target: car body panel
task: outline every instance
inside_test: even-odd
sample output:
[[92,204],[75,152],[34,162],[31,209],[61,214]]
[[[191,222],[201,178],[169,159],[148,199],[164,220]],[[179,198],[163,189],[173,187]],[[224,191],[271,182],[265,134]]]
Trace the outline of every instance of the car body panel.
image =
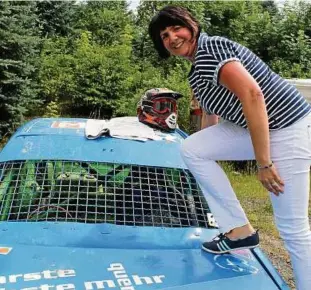
[[243,250],[224,255],[214,255],[206,253],[199,248],[203,240],[210,239],[216,234],[216,230],[193,228],[171,228],[134,227],[100,224],[96,225],[73,223],[13,223],[0,223],[0,230],[3,234],[0,247],[8,247],[12,250],[5,255],[0,255],[0,285],[8,289],[24,287],[41,287],[40,285],[49,284],[53,290],[58,285],[68,285],[64,289],[70,288],[70,284],[75,285],[75,289],[95,289],[116,288],[118,281],[116,274],[121,273],[135,289],[160,289],[174,287],[173,289],[186,289],[191,286],[197,287],[192,289],[224,289],[232,283],[239,283],[240,289],[250,289],[256,281],[256,289],[278,289],[265,270],[249,250]]
[[[201,250],[201,243],[212,238],[218,233],[218,229],[193,227],[180,228],[143,226],[130,226],[101,223],[95,224],[71,222],[25,222],[4,221],[0,223],[0,290],[33,290],[42,289],[73,290],[111,289],[132,290],[138,289],[197,290],[221,290],[234,289],[273,290],[289,288],[260,249],[235,251],[224,255],[212,255]],[[182,140],[186,135],[178,130],[171,134],[162,134],[162,140],[142,142],[105,137],[94,140],[86,140],[84,132],[86,119],[47,118],[49,119],[36,119],[26,124],[17,131],[0,153],[0,162],[7,162],[19,160],[62,160],[106,162],[186,169],[180,155],[180,147]]]
[[28,123],[19,129],[12,137],[7,145],[2,151],[0,155],[0,162],[7,161],[32,159],[37,160],[43,159],[89,161],[119,163],[165,167],[182,168],[187,168],[181,157],[179,148],[183,138],[179,133],[162,133],[158,131],[158,135],[164,138],[160,141],[149,141],[143,142],[106,137],[99,138],[94,140],[89,140],[85,138],[84,130],[87,119],[57,119],[49,118],[47,119],[36,119]]
[[[54,285],[54,290],[56,285],[67,284],[74,284],[76,289],[95,289],[118,288],[118,277],[128,279],[127,283],[119,286],[133,286],[133,289],[160,289],[180,286],[184,287],[202,283],[206,289],[224,289],[233,283],[239,283],[242,289],[272,290],[277,288],[273,282],[264,270],[260,270],[260,266],[256,260],[252,261],[232,255],[206,255],[200,250],[141,250],[89,248],[65,248],[16,245],[8,255],[0,257],[1,261],[1,271],[2,281],[8,281],[3,286],[15,289],[25,287],[39,287],[45,284]],[[12,276],[23,274],[15,280]],[[95,281],[108,281],[110,282],[96,282]],[[38,273],[42,273],[40,279]]]

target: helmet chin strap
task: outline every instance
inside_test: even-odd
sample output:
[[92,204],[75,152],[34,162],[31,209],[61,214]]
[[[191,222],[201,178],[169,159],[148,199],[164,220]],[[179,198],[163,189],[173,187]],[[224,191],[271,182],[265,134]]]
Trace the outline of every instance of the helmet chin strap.
[[177,114],[175,113],[173,113],[169,115],[165,120],[165,122],[170,129],[175,129],[177,124]]

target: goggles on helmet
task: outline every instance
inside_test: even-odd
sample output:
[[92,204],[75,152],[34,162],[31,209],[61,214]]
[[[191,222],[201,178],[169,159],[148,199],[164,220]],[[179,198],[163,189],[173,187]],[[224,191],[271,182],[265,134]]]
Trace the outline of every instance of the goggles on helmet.
[[141,122],[156,128],[169,132],[174,131],[177,125],[177,101],[182,95],[174,91],[164,88],[156,88],[146,91],[145,93],[141,98],[137,105],[137,113],[138,117]]
[[172,112],[176,112],[176,100],[174,99],[169,98],[165,97],[161,97],[153,100],[153,110],[155,113],[162,114],[167,114]]

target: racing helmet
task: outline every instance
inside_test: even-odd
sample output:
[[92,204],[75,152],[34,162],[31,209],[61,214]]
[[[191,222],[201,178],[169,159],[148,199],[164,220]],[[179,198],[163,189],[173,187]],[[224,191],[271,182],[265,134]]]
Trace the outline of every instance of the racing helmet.
[[171,132],[175,130],[177,126],[177,100],[183,96],[181,94],[166,88],[154,88],[146,91],[139,101],[137,105],[137,113],[139,121],[150,126],[164,131]]

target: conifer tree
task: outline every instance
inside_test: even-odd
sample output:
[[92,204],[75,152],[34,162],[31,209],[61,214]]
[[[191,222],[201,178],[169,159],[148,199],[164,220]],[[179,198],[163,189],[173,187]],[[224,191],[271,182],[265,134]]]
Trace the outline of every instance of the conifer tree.
[[38,30],[35,26],[36,21],[35,8],[34,2],[9,2],[4,1],[0,3],[0,137],[14,129],[23,121],[28,111],[38,105],[36,82],[36,69],[39,52],[38,50],[40,41],[38,34]]

